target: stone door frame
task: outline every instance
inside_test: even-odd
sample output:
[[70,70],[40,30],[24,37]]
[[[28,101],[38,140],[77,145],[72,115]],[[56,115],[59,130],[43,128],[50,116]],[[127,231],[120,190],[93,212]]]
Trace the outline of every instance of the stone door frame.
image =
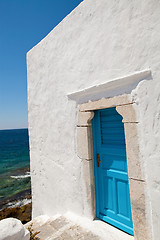
[[137,121],[136,114],[137,108],[135,103],[132,99],[130,94],[125,94],[109,98],[102,98],[102,99],[81,104],[78,107],[77,139],[77,153],[78,157],[82,159],[83,167],[83,177],[85,182],[86,192],[86,196],[88,209],[86,211],[86,215],[94,220],[95,216],[95,192],[94,169],[93,147],[92,130],[92,119],[94,116],[94,111],[96,110],[110,108],[115,106],[117,111],[123,118],[124,127],[125,133],[126,148],[128,171],[129,183],[131,203],[132,217],[133,221],[134,235],[135,239],[141,240],[145,239],[150,239],[147,232],[146,210],[145,201],[146,203],[145,194],[145,182],[144,171],[142,163],[141,163],[138,138],[138,130],[137,126],[139,122]]

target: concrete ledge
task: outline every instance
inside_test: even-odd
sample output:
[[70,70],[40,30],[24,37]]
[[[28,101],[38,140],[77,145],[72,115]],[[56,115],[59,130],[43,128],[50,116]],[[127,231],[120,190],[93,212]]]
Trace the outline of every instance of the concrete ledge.
[[67,94],[68,98],[77,102],[78,103],[82,103],[86,102],[90,100],[94,101],[99,99],[111,97],[120,95],[128,94],[137,86],[139,82],[147,78],[148,79],[151,74],[151,72],[148,68],[147,70],[140,71],[129,75],[114,79],[112,79],[102,84],[99,84],[86,89],[85,89],[75,92]]
[[0,221],[0,240],[29,240],[30,238],[30,233],[23,225],[20,220],[19,220],[15,218],[6,218]]

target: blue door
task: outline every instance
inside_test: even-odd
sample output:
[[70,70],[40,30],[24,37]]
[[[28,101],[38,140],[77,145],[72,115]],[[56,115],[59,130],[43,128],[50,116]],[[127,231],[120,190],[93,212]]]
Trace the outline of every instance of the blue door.
[[130,196],[129,190],[128,175],[126,155],[126,150],[124,130],[124,125],[122,122],[122,116],[118,114],[115,108],[106,109],[95,111],[95,115],[93,119],[93,135],[94,151],[95,173],[96,199],[96,213],[97,217],[134,236],[131,211]]

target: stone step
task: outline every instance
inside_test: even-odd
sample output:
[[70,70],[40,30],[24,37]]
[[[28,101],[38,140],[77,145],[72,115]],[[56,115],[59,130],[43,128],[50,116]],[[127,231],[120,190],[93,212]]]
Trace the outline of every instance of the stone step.
[[32,232],[38,232],[37,236],[39,240],[118,240],[134,240],[134,237],[100,220],[90,220],[84,217],[77,216],[72,213],[69,213],[64,216],[56,216],[52,217],[44,216],[40,216],[34,219],[30,222],[24,225],[27,229],[29,226],[32,228]]
[[29,223],[28,222],[25,226],[27,229],[30,225],[32,227],[33,231],[33,233],[38,232],[40,232],[36,235],[39,239],[40,240],[73,240],[71,239],[78,240],[100,240],[100,238],[92,233],[93,232],[88,231],[77,225],[71,222],[64,217],[62,216],[60,216],[60,217],[54,220],[49,219],[49,220],[44,223],[40,224],[35,220],[34,222],[34,220]]

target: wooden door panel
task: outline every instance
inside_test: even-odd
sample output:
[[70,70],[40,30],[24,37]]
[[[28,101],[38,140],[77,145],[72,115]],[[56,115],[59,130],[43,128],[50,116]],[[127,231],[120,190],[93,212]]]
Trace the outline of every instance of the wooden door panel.
[[[130,199],[128,178],[128,174],[126,156],[126,151],[124,129],[124,125],[122,122],[122,117],[117,112],[115,108],[111,108],[109,109],[96,111],[95,116],[93,120],[93,129],[94,151],[95,166],[96,194],[96,212],[98,217],[107,222],[133,235],[133,225],[132,221]],[[97,163],[97,153],[99,157],[101,162]]]

